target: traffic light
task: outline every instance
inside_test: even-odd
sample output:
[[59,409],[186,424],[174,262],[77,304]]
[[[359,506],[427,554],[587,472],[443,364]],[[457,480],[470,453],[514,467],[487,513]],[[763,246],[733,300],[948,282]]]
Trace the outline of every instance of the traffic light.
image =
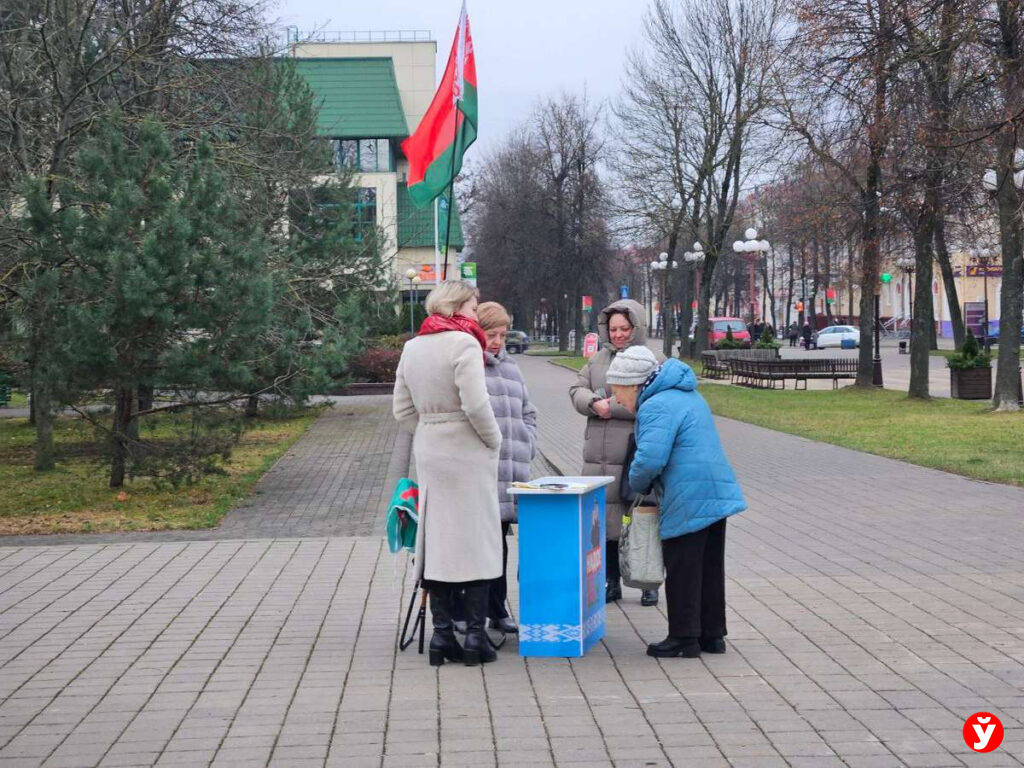
[[888,284],[892,281],[892,276],[889,272],[885,272],[880,275],[880,280],[882,284]]

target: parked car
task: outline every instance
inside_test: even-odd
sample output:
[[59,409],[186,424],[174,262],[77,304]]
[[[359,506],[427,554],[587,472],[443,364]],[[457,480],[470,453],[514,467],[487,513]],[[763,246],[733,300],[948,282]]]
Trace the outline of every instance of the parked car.
[[506,340],[505,344],[506,350],[509,354],[517,354],[522,353],[528,350],[530,346],[530,338],[525,332],[518,330],[509,330],[506,336]]
[[709,317],[708,322],[708,340],[709,348],[715,348],[718,344],[726,339],[728,331],[731,330],[733,339],[744,347],[751,347],[750,335],[744,322],[740,318],[726,317]]
[[823,328],[812,335],[812,344],[816,349],[837,348],[841,348],[844,340],[852,340],[856,348],[860,346],[860,330],[854,326],[840,325]]

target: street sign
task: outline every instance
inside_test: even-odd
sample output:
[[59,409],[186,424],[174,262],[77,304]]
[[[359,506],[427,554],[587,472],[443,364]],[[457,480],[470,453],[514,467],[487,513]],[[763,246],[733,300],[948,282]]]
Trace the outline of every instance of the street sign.
[[477,262],[464,262],[458,266],[460,266],[460,276],[462,280],[474,286],[477,285]]
[[620,287],[620,298],[625,299],[629,298],[629,290],[628,286],[624,285]]

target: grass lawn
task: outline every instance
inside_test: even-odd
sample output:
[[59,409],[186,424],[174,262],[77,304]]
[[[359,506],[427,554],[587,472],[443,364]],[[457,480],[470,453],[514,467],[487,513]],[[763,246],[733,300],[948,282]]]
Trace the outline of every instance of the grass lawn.
[[561,352],[559,356],[555,356],[548,362],[578,371],[587,363],[587,359],[581,356],[580,357],[570,356],[565,356]]
[[540,348],[532,347],[523,354],[530,356],[552,357],[563,356],[567,353],[559,351],[557,347],[542,347]]
[[59,460],[56,470],[38,473],[31,468],[34,431],[26,419],[0,418],[0,499],[0,535],[203,528],[216,526],[220,519],[306,430],[320,411],[311,409],[298,415],[282,419],[261,418],[246,431],[234,449],[223,474],[210,474],[191,486],[175,487],[140,477],[118,489],[108,488],[109,467],[99,454],[90,427],[76,420],[62,417],[54,427]]
[[1024,413],[994,413],[988,403],[937,398],[930,401],[909,400],[902,392],[887,390],[865,390],[849,387],[834,391],[766,391],[704,383],[700,389],[715,414],[780,431],[978,479],[1024,486]]
[[28,407],[28,399],[26,395],[17,391],[12,391],[10,400],[7,407],[12,408],[24,408]]

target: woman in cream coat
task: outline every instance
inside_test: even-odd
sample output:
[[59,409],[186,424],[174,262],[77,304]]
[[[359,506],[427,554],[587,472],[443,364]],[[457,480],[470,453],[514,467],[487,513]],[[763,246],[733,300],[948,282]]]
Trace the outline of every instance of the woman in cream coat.
[[[415,432],[413,447],[420,493],[419,499],[420,519],[416,548],[417,571],[429,592],[434,631],[430,646],[430,664],[439,665],[448,659],[472,665],[497,658],[484,632],[490,581],[502,575],[502,530],[496,488],[501,434],[491,406],[484,373],[485,336],[476,321],[477,289],[461,281],[448,281],[435,288],[426,300],[427,317],[418,336],[406,343],[397,370],[392,411],[404,428]],[[468,631],[463,649],[454,636],[451,612],[455,591],[463,589]]]

